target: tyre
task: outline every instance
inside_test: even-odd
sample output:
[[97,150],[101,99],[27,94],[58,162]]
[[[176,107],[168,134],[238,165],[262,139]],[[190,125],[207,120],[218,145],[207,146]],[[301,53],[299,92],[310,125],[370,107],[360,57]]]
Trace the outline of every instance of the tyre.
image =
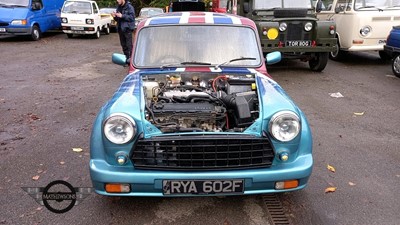
[[335,51],[333,51],[329,53],[329,58],[333,60],[337,61],[343,58],[346,53],[347,52],[345,52],[341,50],[340,49],[339,39],[338,42],[337,42]]
[[395,75],[400,78],[400,55],[397,55],[392,61],[392,70],[394,74]]
[[67,36],[68,38],[72,38],[73,36],[73,34],[69,34],[68,32]]
[[384,51],[379,51],[379,55],[380,57],[383,61],[387,61],[391,60],[391,58],[389,54],[388,54]]
[[33,25],[31,33],[31,36],[30,36],[33,41],[38,41],[41,37],[41,33],[40,29],[37,25]]
[[321,52],[323,53],[316,53],[316,57],[313,59],[309,61],[309,66],[312,71],[321,72],[326,66],[328,61],[329,55],[329,53],[325,52]]
[[96,33],[92,36],[96,39],[99,39],[100,37],[100,30],[101,29],[97,28]]
[[110,33],[110,28],[108,24],[107,24],[105,28],[103,28],[104,31],[106,35],[109,35]]

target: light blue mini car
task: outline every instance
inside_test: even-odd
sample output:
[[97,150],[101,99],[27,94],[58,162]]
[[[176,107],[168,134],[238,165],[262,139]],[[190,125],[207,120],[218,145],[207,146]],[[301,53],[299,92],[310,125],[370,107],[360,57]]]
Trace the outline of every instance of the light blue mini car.
[[[312,171],[312,136],[306,117],[285,92],[267,73],[256,27],[252,20],[232,15],[207,12],[179,12],[165,14],[147,19],[138,24],[129,73],[111,99],[101,109],[94,123],[91,138],[90,175],[97,194],[112,196],[200,196],[257,194],[295,191],[305,188]],[[267,64],[274,63],[280,60],[280,52],[274,52],[267,56]],[[120,54],[113,54],[113,61],[124,66],[126,58]]]

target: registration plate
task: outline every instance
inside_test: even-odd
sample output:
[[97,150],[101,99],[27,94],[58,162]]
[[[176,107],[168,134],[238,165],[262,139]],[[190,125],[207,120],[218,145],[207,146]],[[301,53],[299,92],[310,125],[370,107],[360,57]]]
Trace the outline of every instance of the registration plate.
[[286,46],[293,47],[307,47],[311,46],[311,41],[303,41],[299,40],[301,41],[288,41],[286,42]]
[[0,32],[6,32],[6,29],[4,28],[0,28]]
[[84,28],[82,27],[71,27],[71,30],[84,30]]
[[381,45],[385,45],[386,44],[386,40],[378,40],[378,44]]
[[220,194],[242,194],[244,190],[244,183],[242,179],[236,179],[232,180],[163,180],[163,191],[164,195],[170,195],[191,194],[197,195]]

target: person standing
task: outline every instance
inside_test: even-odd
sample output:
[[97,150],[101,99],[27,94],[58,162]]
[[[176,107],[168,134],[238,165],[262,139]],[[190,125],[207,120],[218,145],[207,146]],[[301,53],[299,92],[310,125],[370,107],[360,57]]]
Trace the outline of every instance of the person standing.
[[132,41],[132,37],[135,26],[135,13],[134,8],[130,3],[128,0],[117,0],[118,6],[115,13],[114,11],[111,16],[113,16],[115,21],[117,21],[117,28],[120,40],[120,42],[123,52],[126,57],[126,64],[129,64],[132,51],[133,44]]

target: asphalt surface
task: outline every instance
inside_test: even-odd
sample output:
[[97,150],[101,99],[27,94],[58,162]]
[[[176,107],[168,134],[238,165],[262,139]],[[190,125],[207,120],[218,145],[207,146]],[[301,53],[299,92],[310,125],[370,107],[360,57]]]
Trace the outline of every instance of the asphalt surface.
[[[66,180],[75,187],[91,187],[88,165],[89,159],[89,139],[91,127],[96,114],[104,102],[112,96],[128,69],[111,63],[111,52],[121,52],[117,34],[103,35],[98,39],[79,37],[68,39],[65,34],[51,33],[36,43],[20,37],[0,38],[1,69],[0,74],[0,203],[0,224],[221,224],[225,225],[244,224],[270,224],[266,207],[260,195],[219,198],[214,197],[196,198],[111,198],[92,194],[65,214],[54,214],[39,204],[21,187],[43,187],[55,180]],[[314,148],[314,169],[308,187],[302,191],[278,195],[291,224],[400,224],[400,168],[399,164],[400,158],[400,79],[393,76],[389,62],[382,62],[376,53],[351,54],[341,62],[329,61],[327,68],[321,73],[310,72],[306,63],[294,61],[284,61],[268,69],[273,78],[278,81],[305,113],[313,130]],[[337,187],[336,192],[324,193],[327,187]],[[340,93],[345,97],[333,98],[330,93]],[[326,168],[328,164],[336,169],[335,174]],[[75,152],[72,148],[81,148],[82,152]]]

